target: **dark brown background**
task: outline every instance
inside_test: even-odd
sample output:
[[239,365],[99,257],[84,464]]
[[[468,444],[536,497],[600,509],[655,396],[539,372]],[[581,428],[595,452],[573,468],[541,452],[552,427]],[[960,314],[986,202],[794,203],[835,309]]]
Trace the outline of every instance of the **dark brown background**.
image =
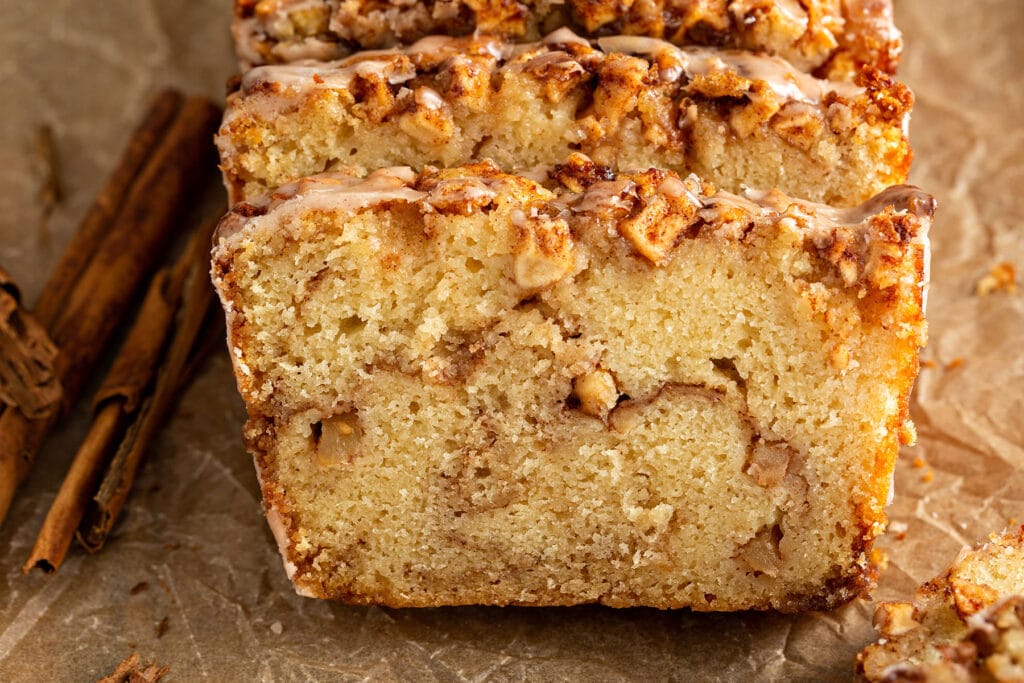
[[[22,576],[19,571],[86,424],[83,410],[47,444],[34,473],[0,532],[0,680],[90,680],[109,671],[136,645],[141,655],[172,665],[173,680],[667,680],[849,680],[854,653],[872,637],[870,604],[857,602],[835,613],[790,617],[772,614],[705,615],[647,610],[474,608],[407,611],[347,607],[300,598],[292,592],[263,519],[253,467],[239,440],[244,413],[224,353],[207,364],[151,453],[126,512],[104,552],[88,558],[75,548],[59,574]],[[922,356],[938,364],[920,374],[913,410],[921,442],[900,455],[892,519],[908,528],[902,542],[890,535],[881,543],[891,559],[875,598],[904,597],[953,558],[959,548],[1024,517],[1024,294],[976,297],[973,286],[999,260],[1024,266],[1024,44],[1024,4],[1018,0],[897,0],[897,18],[907,38],[902,74],[918,94],[911,135],[917,152],[913,181],[939,196],[940,212],[932,233],[931,342]],[[0,0],[0,263],[19,280],[30,302],[108,172],[152,90],[166,84],[220,98],[233,66],[228,29],[230,0]],[[43,230],[36,193],[41,175],[30,144],[33,127],[42,121],[54,127],[66,197]],[[168,631],[158,639],[155,627],[166,616]],[[142,581],[150,587],[134,596],[129,590]],[[927,468],[914,468],[915,457],[925,458]]]

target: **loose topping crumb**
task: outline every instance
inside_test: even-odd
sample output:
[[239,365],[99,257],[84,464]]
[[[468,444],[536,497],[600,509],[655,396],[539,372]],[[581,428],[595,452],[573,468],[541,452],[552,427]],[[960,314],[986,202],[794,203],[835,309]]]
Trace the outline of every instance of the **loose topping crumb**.
[[679,237],[693,222],[701,205],[698,195],[700,190],[699,183],[693,175],[682,181],[674,174],[665,177],[656,187],[651,183],[639,183],[641,199],[645,201],[643,207],[634,215],[621,221],[617,227],[618,231],[634,248],[637,252],[655,265],[663,263]]
[[983,296],[998,292],[1004,292],[1010,294],[1015,294],[1017,290],[1016,275],[1016,269],[1014,264],[1005,261],[995,264],[990,271],[976,284],[976,295]]
[[520,210],[516,210],[513,214],[513,220],[519,233],[514,258],[514,281],[520,287],[527,290],[538,290],[551,286],[567,275],[573,267],[573,243],[567,222],[561,219],[552,219],[541,215],[531,216]]

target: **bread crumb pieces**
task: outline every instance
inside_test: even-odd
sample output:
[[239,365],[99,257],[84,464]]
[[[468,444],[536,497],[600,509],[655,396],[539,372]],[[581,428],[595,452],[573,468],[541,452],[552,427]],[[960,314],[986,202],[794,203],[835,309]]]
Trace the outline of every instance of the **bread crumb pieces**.
[[914,468],[919,469],[923,468],[928,464],[922,457],[918,456],[913,459],[912,464]]
[[964,359],[961,357],[956,357],[951,360],[945,365],[945,369],[952,370],[960,367],[964,363]]
[[871,552],[871,561],[880,571],[884,571],[889,565],[889,554],[880,548],[874,547]]
[[60,180],[60,166],[57,154],[54,131],[48,123],[39,123],[35,129],[33,139],[33,150],[35,154],[40,177],[40,184],[37,194],[41,207],[41,221],[44,239],[49,237],[48,222],[50,217],[63,200],[64,194]]
[[1021,637],[1024,633],[1024,596],[1019,595],[1021,560],[1024,555],[1024,534],[1023,530],[1001,536],[992,534],[988,541],[959,553],[954,563],[940,575],[919,587],[912,601],[884,602],[877,605],[873,622],[881,638],[857,656],[857,681],[1024,681],[1019,666]]
[[934,471],[930,468],[924,472],[921,477],[921,483],[929,483],[933,481],[934,477]]
[[978,296],[982,296],[1001,291],[1010,294],[1015,294],[1017,290],[1016,279],[1016,269],[1013,263],[1003,261],[994,265],[988,273],[978,281],[975,292]]
[[905,522],[893,522],[889,525],[889,529],[897,540],[901,541],[905,539],[908,528],[908,526]]
[[279,621],[274,621],[269,627],[270,631],[276,635],[281,635],[283,631],[283,624]]
[[911,446],[916,444],[917,440],[917,432],[915,424],[911,420],[907,419],[901,426],[899,432],[900,444],[902,445]]
[[930,359],[922,359],[920,362],[921,367],[930,369],[934,368],[938,365],[934,360]]

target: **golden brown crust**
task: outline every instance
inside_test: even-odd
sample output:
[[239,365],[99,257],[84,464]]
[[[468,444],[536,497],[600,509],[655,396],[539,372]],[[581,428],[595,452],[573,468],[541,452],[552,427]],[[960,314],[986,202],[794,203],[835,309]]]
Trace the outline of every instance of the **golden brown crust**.
[[425,2],[400,4],[384,0],[321,0],[312,3],[293,0],[236,0],[234,31],[242,68],[269,63],[282,63],[304,58],[334,59],[359,49],[390,47],[401,42],[412,42],[430,34],[462,35],[486,33],[522,40],[535,40],[548,31],[563,25],[590,36],[621,34],[661,38],[679,45],[708,45],[759,51],[781,56],[805,70],[817,70],[834,78],[850,79],[864,66],[894,74],[901,49],[900,35],[893,25],[891,0],[651,0],[637,3],[620,0],[570,0],[564,3],[547,0],[458,0],[452,3]]

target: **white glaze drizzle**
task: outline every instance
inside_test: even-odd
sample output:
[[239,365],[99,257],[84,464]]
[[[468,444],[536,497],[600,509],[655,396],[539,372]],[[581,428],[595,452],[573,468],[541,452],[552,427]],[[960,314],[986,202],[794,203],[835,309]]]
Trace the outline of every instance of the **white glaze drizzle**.
[[684,73],[690,78],[719,72],[732,71],[749,80],[766,82],[769,88],[786,100],[819,104],[830,91],[851,99],[862,93],[863,89],[853,84],[819,79],[797,69],[782,58],[742,51],[697,47],[681,48],[663,40],[639,36],[611,36],[597,39],[599,46],[606,52],[618,52],[643,56],[651,60],[660,59],[674,65],[663,69],[661,75],[663,79],[673,79]]
[[423,86],[416,89],[414,97],[417,104],[428,109],[435,110],[440,110],[444,108],[445,104],[444,100],[436,90],[427,86]]
[[630,198],[634,191],[636,186],[632,180],[626,177],[618,177],[612,180],[594,182],[583,194],[582,192],[572,208],[575,213],[591,213],[609,209],[630,209],[634,203]]
[[[516,56],[537,53],[530,62],[543,65],[547,61],[579,61],[563,51],[551,49],[560,45],[574,44],[590,46],[589,42],[565,27],[550,34],[540,42],[529,44],[514,44],[493,38],[469,41],[445,36],[428,36],[408,47],[385,50],[366,51],[346,59],[326,63],[304,62],[295,64],[263,66],[251,70],[243,77],[242,90],[249,93],[258,83],[276,83],[300,91],[316,87],[347,88],[355,75],[383,74],[398,56],[415,57],[424,54],[437,54],[457,45],[468,48],[474,54],[490,54],[500,60],[508,60]],[[781,58],[744,52],[702,47],[681,48],[661,40],[637,36],[614,36],[597,39],[597,43],[604,52],[624,52],[663,62],[661,77],[666,81],[731,70],[745,79],[763,81],[783,99],[818,104],[829,91],[846,97],[854,97],[864,90],[849,83],[820,80],[800,71]],[[411,68],[388,77],[391,83],[400,83],[415,77],[415,70]],[[558,60],[550,54],[560,54]]]
[[[264,209],[265,214],[242,220],[223,220],[218,233],[218,240],[228,240],[237,233],[267,223],[275,226],[295,212],[322,210],[352,212],[386,201],[422,202],[449,205],[460,202],[479,203],[495,197],[503,177],[464,176],[440,180],[429,193],[413,189],[417,176],[409,167],[396,167],[377,170],[365,178],[335,173],[313,176],[286,186],[251,205]],[[858,227],[890,206],[897,213],[911,213],[923,219],[912,240],[928,249],[927,227],[934,209],[934,200],[918,188],[908,185],[891,187],[855,208],[840,208],[793,198],[776,190],[768,191],[746,190],[742,196],[722,191],[706,196],[699,194],[700,180],[693,174],[683,180],[670,176],[660,183],[657,191],[675,197],[684,196],[701,211],[702,217],[709,222],[725,220],[723,212],[737,209],[753,218],[772,219],[795,207],[809,218],[808,236],[813,240],[837,227]],[[636,185],[628,176],[620,176],[611,180],[595,182],[582,193],[561,192],[549,201],[557,210],[570,205],[573,213],[594,213],[605,209],[632,208]]]
[[257,227],[270,221],[274,224],[297,213],[315,210],[339,211],[353,213],[370,206],[387,201],[416,202],[427,195],[408,186],[417,178],[415,174],[409,167],[394,167],[375,171],[365,178],[336,173],[328,173],[310,177],[284,186],[270,195],[248,204],[265,210],[263,214],[241,221],[224,219],[218,227],[215,242],[231,241],[238,234]]

